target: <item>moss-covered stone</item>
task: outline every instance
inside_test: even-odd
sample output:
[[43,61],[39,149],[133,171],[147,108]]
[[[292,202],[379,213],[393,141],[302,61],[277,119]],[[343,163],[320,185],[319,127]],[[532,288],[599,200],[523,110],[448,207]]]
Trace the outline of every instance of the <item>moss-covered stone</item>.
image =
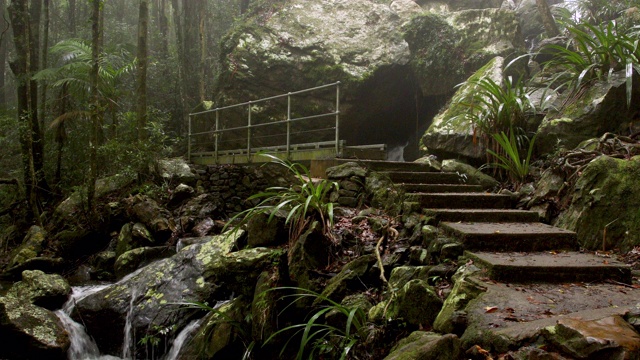
[[70,345],[69,336],[56,315],[52,312],[11,295],[0,297],[0,334],[3,340],[3,344],[0,348],[0,357],[14,359],[66,359],[66,352]]
[[38,270],[25,270],[22,274],[22,281],[14,284],[10,289],[8,294],[22,300],[50,310],[55,310],[61,308],[71,292],[71,288],[65,279],[61,276],[57,274],[46,274],[42,271]]
[[466,329],[466,324],[457,321],[458,317],[455,312],[463,311],[469,302],[487,290],[477,283],[468,275],[474,273],[468,269],[462,268],[457,274],[453,288],[451,292],[445,301],[442,308],[434,322],[433,327],[436,331],[444,333],[456,333],[461,334]]
[[390,301],[385,318],[399,320],[415,326],[424,325],[431,325],[440,311],[442,305],[442,301],[437,295],[434,289],[424,280],[414,279],[405,284]]
[[[576,231],[580,245],[585,248],[593,250],[605,248],[609,249],[618,248],[624,252],[640,244],[640,191],[637,185],[640,174],[640,157],[636,156],[629,160],[617,159],[606,156],[602,156],[595,159],[584,168],[574,187],[571,206],[558,218],[556,225],[563,228]],[[604,233],[606,228],[606,237]]]
[[12,252],[11,257],[10,267],[14,267],[19,265],[30,259],[35,258],[39,255],[43,248],[43,246],[47,236],[46,231],[38,226],[35,225],[30,228],[21,245],[17,249]]
[[215,310],[207,314],[202,320],[191,339],[180,352],[180,357],[187,359],[226,359],[241,358],[245,350],[245,342],[250,341],[246,334],[248,334],[244,320],[250,306],[241,298],[237,298],[224,304]]
[[426,360],[447,359],[454,360],[462,358],[461,342],[456,335],[450,334],[443,335],[431,332],[416,331],[398,342],[384,360]]
[[[366,255],[360,257],[344,266],[338,274],[329,281],[322,293],[322,297],[338,302],[342,300],[349,292],[353,292],[361,290],[368,285],[371,285],[371,276],[367,276],[371,267],[375,264],[376,260],[375,255]],[[318,298],[317,303],[322,302]]]
[[[633,116],[640,110],[640,101],[632,101],[630,108],[627,108],[626,99],[626,77],[624,72],[617,72],[604,81],[599,81],[588,87],[582,92],[580,97],[570,99],[560,98],[566,105],[554,111],[550,111],[539,126],[536,142],[536,150],[543,155],[551,149],[563,148],[568,150],[574,148],[583,141],[591,138],[598,137],[606,132],[626,132],[629,126],[634,120]],[[632,86],[632,99],[640,99],[640,87]],[[640,81],[640,76],[635,75],[632,82]],[[567,92],[564,96],[574,96]]]
[[443,166],[441,171],[448,172],[455,172],[461,175],[467,185],[481,185],[486,190],[491,190],[497,187],[500,183],[495,179],[472,166],[453,159],[452,159],[442,161]]
[[114,273],[117,278],[121,278],[143,266],[147,265],[156,260],[172,256],[176,253],[174,247],[161,246],[159,247],[140,247],[125,252],[116,258],[113,268]]

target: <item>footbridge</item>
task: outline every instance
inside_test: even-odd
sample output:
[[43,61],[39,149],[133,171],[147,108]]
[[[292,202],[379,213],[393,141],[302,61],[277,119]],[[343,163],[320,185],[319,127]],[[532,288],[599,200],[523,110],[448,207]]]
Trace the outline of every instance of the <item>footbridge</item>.
[[352,158],[381,160],[386,159],[386,144],[375,144],[350,146],[340,138],[340,81],[330,84],[246,102],[193,113],[189,114],[188,137],[188,160],[194,163],[206,165],[219,164],[239,164],[263,162],[268,158],[256,155],[261,152],[266,152],[284,159],[299,162],[314,160],[327,160],[339,158]]

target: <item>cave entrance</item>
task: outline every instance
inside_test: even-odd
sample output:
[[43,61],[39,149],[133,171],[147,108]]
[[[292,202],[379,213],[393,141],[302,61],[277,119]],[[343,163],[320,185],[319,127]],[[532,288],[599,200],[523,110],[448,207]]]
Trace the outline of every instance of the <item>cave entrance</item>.
[[449,96],[423,96],[415,76],[408,66],[392,66],[380,69],[367,80],[360,90],[353,94],[347,94],[350,105],[345,112],[345,120],[342,124],[341,137],[346,140],[348,145],[362,145],[383,143],[387,145],[388,160],[403,161],[412,161],[420,157],[419,145],[421,137],[431,123],[432,119],[446,102]]

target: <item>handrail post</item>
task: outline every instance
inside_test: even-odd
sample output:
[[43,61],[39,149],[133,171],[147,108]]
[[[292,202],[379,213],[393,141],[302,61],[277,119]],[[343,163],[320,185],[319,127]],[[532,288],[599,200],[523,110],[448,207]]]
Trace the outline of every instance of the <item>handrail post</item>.
[[248,104],[248,117],[247,138],[247,163],[251,163],[251,112],[251,101],[249,101]]
[[191,136],[192,130],[191,132],[192,121],[192,117],[193,116],[189,115],[188,122],[188,151],[187,156],[188,162],[191,162]]
[[218,145],[219,137],[220,133],[218,132],[219,130],[219,112],[216,108],[215,128],[215,134],[214,141],[215,147],[214,149],[215,163],[218,164]]
[[336,157],[337,157],[341,156],[340,152],[339,137],[339,118],[340,96],[340,81],[336,82],[336,121],[335,130],[336,128],[335,137],[335,143]]
[[290,133],[291,127],[290,129],[291,111],[291,92],[289,92],[287,98],[287,124],[286,145],[286,157],[289,161],[290,159]]

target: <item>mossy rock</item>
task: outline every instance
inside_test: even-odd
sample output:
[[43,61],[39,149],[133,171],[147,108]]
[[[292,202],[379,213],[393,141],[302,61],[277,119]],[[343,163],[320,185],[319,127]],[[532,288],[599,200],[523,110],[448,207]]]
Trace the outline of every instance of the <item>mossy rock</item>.
[[66,301],[71,291],[71,287],[61,275],[57,274],[46,274],[42,271],[38,270],[25,270],[22,274],[22,281],[14,284],[9,290],[9,294],[19,299],[24,300],[35,305],[51,310],[55,310],[61,308]]
[[[616,248],[622,251],[627,251],[640,244],[640,190],[637,185],[640,174],[640,157],[636,156],[629,160],[618,159],[605,156],[600,156],[586,166],[574,186],[572,200],[570,207],[558,217],[556,225],[563,228],[575,231],[581,246],[591,250],[612,249]],[[603,234],[606,228],[606,236]]]
[[11,295],[0,297],[0,331],[3,341],[3,345],[0,349],[0,357],[14,359],[45,359],[60,360],[67,359],[67,351],[70,345],[69,335],[58,318],[53,312]]
[[383,359],[388,360],[437,360],[441,359],[456,360],[462,358],[462,352],[461,343],[457,336],[452,334],[446,334],[444,335],[431,332],[419,331],[415,331],[405,338],[399,341],[393,348],[388,356]]
[[10,257],[11,259],[9,267],[15,267],[31,259],[39,256],[43,249],[47,234],[45,230],[38,226],[35,225],[30,228],[21,245],[11,253]]

